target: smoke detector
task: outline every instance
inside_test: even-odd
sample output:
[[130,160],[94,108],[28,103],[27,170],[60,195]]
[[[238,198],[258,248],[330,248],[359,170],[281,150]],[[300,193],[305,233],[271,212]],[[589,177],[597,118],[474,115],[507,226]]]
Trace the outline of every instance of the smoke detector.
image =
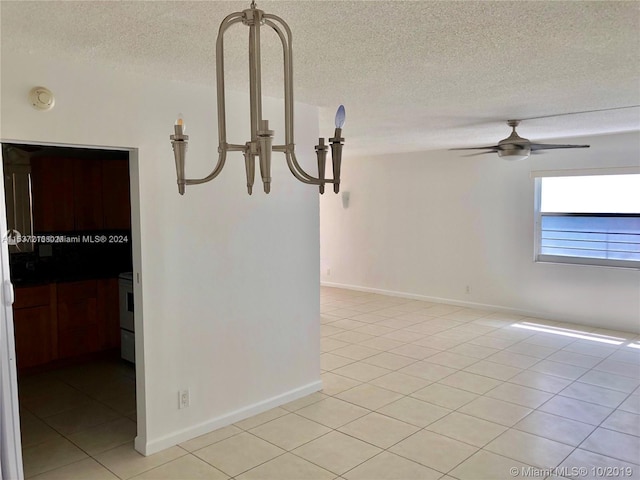
[[55,98],[53,94],[50,90],[45,87],[38,86],[31,89],[29,95],[29,99],[33,107],[38,110],[42,111],[46,111],[52,109],[55,104]]

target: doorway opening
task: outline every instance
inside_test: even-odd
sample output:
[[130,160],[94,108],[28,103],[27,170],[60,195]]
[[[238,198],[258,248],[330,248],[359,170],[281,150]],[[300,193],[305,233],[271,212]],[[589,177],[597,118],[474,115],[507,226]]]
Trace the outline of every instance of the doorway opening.
[[134,440],[137,433],[136,370],[143,371],[135,362],[135,316],[138,312],[134,299],[134,264],[139,265],[133,239],[140,227],[132,229],[132,171],[137,182],[137,169],[132,168],[133,151],[12,143],[2,143],[7,230],[3,240],[8,244],[10,278],[14,291],[13,313],[23,465],[26,478],[85,459]]

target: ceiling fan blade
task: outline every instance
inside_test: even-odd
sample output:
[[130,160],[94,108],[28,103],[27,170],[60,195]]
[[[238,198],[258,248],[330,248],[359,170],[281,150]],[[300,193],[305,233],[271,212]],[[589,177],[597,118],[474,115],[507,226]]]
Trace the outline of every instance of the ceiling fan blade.
[[505,142],[500,145],[499,146],[499,150],[504,150],[523,149],[529,147],[529,145],[528,144],[518,143],[511,143]]
[[480,152],[464,155],[460,155],[463,157],[470,157],[487,154],[494,154],[497,152],[495,151],[483,151],[485,152]]
[[495,145],[496,146],[478,147],[456,148],[448,149],[451,150],[492,150],[490,151],[496,152],[499,150],[499,146]]
[[572,145],[564,144],[566,145],[560,144],[549,144],[531,143],[531,149],[532,151],[552,149],[557,149],[580,148],[589,148],[591,145]]

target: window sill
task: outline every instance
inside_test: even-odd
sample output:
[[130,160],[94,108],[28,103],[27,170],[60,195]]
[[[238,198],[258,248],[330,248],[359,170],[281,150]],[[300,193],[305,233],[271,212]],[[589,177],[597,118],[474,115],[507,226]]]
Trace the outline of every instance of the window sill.
[[538,255],[535,259],[535,263],[550,264],[574,265],[578,266],[601,267],[631,270],[640,270],[640,262],[634,261],[614,260],[580,257],[559,256],[549,255]]

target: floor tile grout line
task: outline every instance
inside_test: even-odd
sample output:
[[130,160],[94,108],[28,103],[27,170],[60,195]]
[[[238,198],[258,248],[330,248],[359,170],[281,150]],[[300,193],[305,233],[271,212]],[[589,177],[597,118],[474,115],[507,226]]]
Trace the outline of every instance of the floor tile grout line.
[[[565,398],[569,398],[574,400],[578,400],[583,402],[592,404],[607,408],[613,408],[615,412],[615,410],[630,397],[634,394],[628,393],[617,390],[611,389],[604,387],[581,382],[579,380],[575,380],[570,384],[562,390],[553,396],[561,396]],[[576,382],[582,385],[586,385],[590,387],[594,387],[603,389],[608,390],[615,393],[625,394],[627,395],[618,405],[614,407],[595,402],[574,397],[570,397],[566,395],[561,395],[564,391],[575,384]]]
[[[568,380],[576,381],[576,379],[573,379],[565,377],[561,377],[559,378],[565,378]],[[505,380],[499,379],[496,380],[507,381],[514,377],[511,377]],[[530,367],[526,367],[528,368],[520,369],[524,371],[526,370],[530,370]],[[405,367],[402,367],[394,371],[402,370],[401,369]],[[549,375],[548,373],[540,372],[537,373],[543,373]],[[418,362],[415,362],[412,364],[406,366],[409,366],[414,364]],[[461,371],[466,371],[463,369],[458,369]],[[468,367],[473,365],[473,364],[466,367],[464,368],[468,368]],[[427,362],[429,357],[426,357]],[[559,377],[558,375],[551,375],[553,376],[557,376]],[[564,363],[562,362],[555,362],[558,363]],[[534,364],[530,366],[532,366],[536,365]],[[491,362],[494,363],[498,363],[496,362]],[[578,367],[581,368],[585,368],[583,367]],[[518,368],[520,367],[516,367],[514,368]],[[474,372],[470,372],[468,373],[472,373]],[[480,375],[482,374],[478,374],[476,375]],[[494,377],[490,377],[488,378],[492,378]],[[358,360],[360,361],[362,361],[363,360]],[[535,370],[532,371],[536,372]],[[356,363],[355,362],[351,362],[354,363]],[[340,354],[335,354],[338,355]],[[554,354],[549,354],[552,355]],[[569,365],[571,364],[566,364]],[[508,366],[510,365],[505,365]],[[342,367],[337,367],[340,368]]]
[[[110,406],[106,404],[99,399],[93,396],[89,393],[71,384],[67,384],[67,385],[90,398],[94,402],[98,403],[105,408],[118,414],[118,415],[126,417],[127,415],[121,413],[117,411]],[[39,415],[32,411],[31,412],[37,417],[46,422],[46,419],[60,414],[65,413],[72,411],[75,407],[71,407],[71,408],[43,417]],[[67,383],[63,381],[62,383]]]
[[[234,475],[232,475],[223,470],[219,467],[209,462],[205,459],[194,454],[198,458],[214,468],[220,471],[231,478],[235,478],[244,474],[269,462],[273,460],[289,453],[290,452],[280,447],[277,447],[284,451],[273,457],[252,467],[242,471]],[[260,440],[270,443],[263,439],[254,435],[254,436]],[[249,433],[248,431],[243,433]],[[278,446],[273,444],[271,445]]]
[[113,474],[113,475],[119,479],[121,479],[123,478],[119,476],[112,470],[106,465],[99,461],[97,458],[93,457],[92,458],[93,460]]
[[[564,323],[562,322],[552,322],[556,324],[559,323]],[[525,318],[526,318],[526,317],[525,316]]]
[[[583,440],[578,443],[578,445],[573,445],[554,438],[549,437],[544,434],[533,433],[528,431],[517,428],[517,423],[512,427],[512,429],[542,438],[571,447],[577,448]],[[589,427],[593,427],[591,431],[586,435],[585,439],[589,437],[598,427],[594,425],[582,422],[557,415],[547,412],[540,411],[534,410],[521,420],[522,421],[526,419],[530,415],[537,412],[557,417],[562,419],[584,424]]]
[[[558,352],[563,350],[563,348],[571,344],[571,343],[566,345],[562,348],[556,348],[554,353],[548,353],[550,354],[546,357],[553,355]],[[571,445],[564,444],[570,447],[572,447],[572,450],[567,457],[571,455],[571,453],[577,449],[578,447]],[[566,387],[564,388],[566,388],[576,382],[578,380],[574,380],[570,382],[572,383]],[[506,431],[515,427],[515,423],[513,426],[508,427],[508,430]],[[529,414],[533,412],[533,411],[537,411],[537,409],[538,408],[534,409]],[[506,383],[508,381],[502,381],[502,384]],[[553,394],[553,398],[559,394]],[[558,441],[553,439],[552,439],[548,439],[552,441]],[[632,395],[630,392],[627,398]],[[598,427],[594,427],[594,432],[595,430]],[[486,395],[486,393],[484,394],[482,394],[482,396]],[[556,362],[559,363],[565,363],[563,362]],[[557,465],[559,465],[563,462],[561,462]],[[588,369],[587,371],[591,370],[592,369]],[[551,393],[549,392],[543,392],[546,393]],[[460,371],[464,371],[462,370],[457,370]],[[529,432],[525,432],[523,433],[527,433]],[[546,437],[542,437],[540,438],[544,438]],[[558,443],[562,443],[564,442],[560,442]],[[447,416],[450,415],[449,413]],[[446,418],[446,415],[445,417],[442,418]],[[539,360],[542,361],[542,359]],[[425,427],[424,427],[425,429],[427,428]],[[571,352],[574,353],[576,352]],[[524,369],[527,370],[529,369]],[[438,382],[433,382],[436,383]],[[463,407],[458,407],[461,408]],[[564,418],[566,417],[561,417]],[[434,423],[436,422],[431,422]],[[538,435],[533,435],[536,436]],[[602,359],[601,361],[603,361]],[[571,365],[570,363],[569,365]],[[560,378],[562,378],[561,376]],[[475,393],[474,391],[473,393]],[[407,394],[406,396],[408,396]],[[524,418],[526,418],[525,416]],[[515,430],[517,430],[516,428]]]
[[[103,426],[116,420],[129,417],[122,415],[118,418],[114,418],[88,427],[84,429],[74,431],[65,433],[59,430],[54,426],[45,421],[47,425],[66,439],[73,443],[74,443],[69,437],[76,434],[84,432],[93,428],[97,428],[98,427]],[[61,413],[66,413],[65,411]]]
[[[614,457],[610,455],[606,455],[602,453],[595,450],[593,450],[579,446],[581,447],[576,447],[576,450],[580,449],[580,450],[595,454],[601,456],[613,459],[618,461],[623,462],[639,467],[639,471],[640,469],[640,463],[635,462],[624,459],[618,457]],[[585,441],[587,440],[586,438]]]
[[[458,371],[441,378],[438,380],[428,380],[421,377],[414,377],[421,379],[426,380],[430,383],[424,387],[417,390],[408,394],[404,394],[403,395],[419,400],[426,401],[418,397],[415,397],[414,394],[419,391],[432,385],[436,384],[455,389],[459,390],[476,395],[480,397],[485,396],[488,392],[481,394],[459,387],[455,387],[448,385],[440,383],[439,382],[449,377],[462,370],[458,370]],[[350,377],[344,377],[361,382],[360,385],[353,386],[329,396],[336,397],[341,394],[345,392],[353,389],[363,385],[364,384],[368,384],[372,381],[381,377],[377,377],[369,381],[365,381],[354,379]],[[518,406],[526,408],[533,408],[523,405],[507,400],[495,399]],[[536,390],[543,393],[551,394],[552,393],[525,386],[517,384],[511,384],[514,385],[519,386],[532,389],[532,390]],[[503,382],[494,388],[497,388],[505,383],[511,383],[507,380],[503,380],[495,379],[491,377],[485,377]],[[362,407],[362,405],[357,404],[341,398],[337,398],[343,401],[345,401],[349,403],[353,403],[354,405]],[[382,387],[378,387],[377,385],[372,385],[386,390],[389,390]],[[336,375],[342,376],[343,375],[333,373]],[[397,393],[402,394],[401,392],[395,392],[393,393]],[[431,402],[427,401],[427,403],[433,403]],[[384,374],[380,376],[386,376]],[[465,373],[470,373],[469,371]],[[483,375],[475,374],[481,376]],[[558,394],[553,394],[555,396]]]
[[[562,395],[562,391],[563,391],[576,383],[584,383],[585,385],[592,386],[626,394],[625,400],[622,401],[618,406],[625,402],[632,396],[640,391],[637,387],[630,392],[623,392],[619,390],[608,388],[608,386],[604,386],[586,383],[587,382],[579,382],[580,379],[590,371],[594,371],[596,366],[601,364],[607,360],[618,352],[623,351],[622,348],[620,348],[611,351],[607,356],[595,355],[591,356],[600,359],[597,363],[590,367],[584,367],[581,365],[575,365],[562,361],[556,363],[561,363],[566,365],[573,366],[580,368],[586,368],[586,371],[579,377],[575,379],[573,378],[562,377],[557,375],[545,373],[541,373],[541,375],[546,375],[555,377],[560,378],[569,382],[561,391],[557,392],[547,392],[543,390],[533,389],[551,395],[551,398],[562,397],[566,398],[571,399],[571,397],[566,397]],[[540,346],[540,347],[553,349],[554,352],[548,353],[547,357],[541,358],[535,356],[531,356],[539,361],[524,369],[520,368],[521,372],[528,371],[534,373],[538,373],[534,370],[530,370],[530,367],[535,365],[551,356],[563,351],[569,352],[578,355],[585,355],[585,353],[568,350],[566,348],[579,342],[575,339],[574,341],[561,345],[554,345],[552,348],[548,345],[543,345],[541,341],[541,343],[536,343],[532,342],[529,344]],[[448,352],[463,356],[472,357],[463,353],[460,353],[452,351],[451,350],[461,345],[469,344],[473,345],[471,342],[476,339],[483,337],[496,338],[502,338],[497,336],[495,337],[489,337],[488,333],[493,333],[498,332],[507,327],[505,326],[493,329],[484,333],[479,331],[473,332],[476,335],[469,338],[447,348],[442,349],[438,347],[439,353]],[[435,381],[431,380],[426,380],[420,377],[415,377],[429,382],[428,386],[429,385],[439,384],[440,385],[447,385],[438,383],[445,379],[452,375],[454,375],[459,372],[463,372],[468,373],[475,375],[483,376],[484,375],[467,372],[463,369],[487,359],[487,357],[477,359],[475,363],[463,368],[454,368],[455,372],[448,375]],[[530,336],[519,339],[516,342],[498,349],[495,349],[499,352],[504,352],[516,345],[528,343],[539,335],[530,335]],[[617,407],[609,407],[594,403],[594,404],[605,408],[609,408],[612,410],[610,414],[602,420],[598,426],[595,426],[592,432],[599,428],[607,429],[608,428],[601,426],[606,422],[610,415],[612,415],[619,410]],[[352,381],[358,382],[358,386],[367,385],[374,386],[381,389],[388,390],[387,388],[376,385],[372,383],[372,382],[381,377],[377,377],[366,381],[356,379]],[[446,331],[450,331],[468,325],[475,320],[464,321],[460,322],[456,320],[452,320],[458,322],[458,324],[445,330]],[[420,431],[429,431],[428,426],[440,420],[445,418],[453,413],[451,410],[450,412],[428,424],[427,426],[421,427],[415,426],[420,429],[416,433]],[[390,391],[402,396],[397,400],[409,397],[410,398],[416,398],[412,396],[418,390],[406,394],[402,392],[395,392],[391,390]],[[518,385],[510,381],[514,378],[512,377],[505,380],[501,378],[496,380],[502,383],[493,388],[498,388],[506,383]],[[325,398],[333,397],[339,400],[345,401],[336,396],[357,387],[351,387],[351,388],[340,391],[326,397]],[[476,392],[462,388],[461,391],[469,391],[475,395],[479,398],[481,397],[492,398],[485,396],[492,390],[479,394]],[[358,360],[350,359],[348,360],[353,360],[349,364],[357,363],[361,363],[369,365],[373,365],[366,362],[366,358],[370,358],[371,357],[367,357]],[[620,374],[616,372],[608,372],[604,370],[595,370],[604,373],[609,373],[614,375],[618,375],[629,378],[634,378],[624,374]],[[390,339],[396,341],[403,345],[415,344],[413,342],[409,342],[402,340]],[[448,313],[446,314],[439,314],[434,318],[441,319],[445,319],[446,315],[452,315]],[[508,429],[504,432],[511,430],[518,430],[515,425],[507,427],[503,425],[501,425]],[[381,350],[377,349],[375,350],[380,350],[374,356],[385,352],[389,353],[389,348]],[[405,330],[403,327],[399,327],[392,330],[392,332],[398,332]],[[413,312],[409,309],[408,311],[396,314],[396,316],[404,315]],[[405,367],[396,368],[388,369],[391,372],[396,372],[400,370]],[[406,365],[408,366],[424,360],[411,359],[415,361]],[[619,432],[616,430],[609,429],[607,430],[627,435],[631,435],[625,432]],[[372,335],[375,337],[383,337],[391,332],[386,332],[388,333],[377,335]],[[365,409],[370,412],[364,415],[367,415],[373,412],[380,413],[365,407]],[[347,342],[347,345],[358,345],[359,342]],[[526,408],[532,408],[513,402],[508,402]],[[487,360],[488,362],[495,363],[499,365],[506,365],[499,362],[494,362],[491,360]],[[635,365],[631,362],[627,362],[621,361],[619,362],[626,364]],[[370,325],[374,325],[378,322],[364,322]],[[287,415],[287,413],[292,413],[296,414],[296,411],[288,411],[283,415]],[[127,415],[120,414],[120,418],[127,418]],[[545,437],[534,434],[529,433],[530,435],[537,436],[541,438],[545,438]],[[461,337],[456,338],[452,337],[453,341],[460,340]],[[343,427],[338,427],[331,430],[338,432],[340,431],[337,429]],[[437,332],[432,336],[436,336],[444,331],[439,331],[441,332]],[[526,355],[526,353],[513,352],[520,355]],[[525,385],[520,385],[521,386],[527,388],[533,388]],[[357,403],[352,404],[362,408],[362,405],[358,405]],[[538,408],[535,408],[531,411],[539,411]],[[401,420],[395,418],[390,416],[390,418],[394,418],[394,420],[401,421]],[[186,455],[193,455],[189,452],[186,452]],[[387,317],[387,319],[391,319],[396,317]],[[347,423],[347,424],[356,420],[354,419]],[[576,446],[573,450],[574,451],[578,449]],[[415,400],[425,401],[417,398]],[[555,415],[548,412],[544,412],[548,414]],[[488,313],[487,316],[491,316],[491,313]],[[389,306],[384,308],[394,308]],[[470,416],[477,418],[481,417],[475,417],[475,415]],[[382,322],[386,320],[380,320],[379,322]],[[428,335],[424,338],[426,338],[432,335]],[[612,361],[620,361],[616,359],[615,359]],[[556,324],[563,322],[555,322]],[[365,326],[357,328],[365,328]],[[357,440],[363,441],[361,438]],[[580,445],[586,441],[585,439]],[[299,410],[306,407],[301,407]],[[344,432],[339,432],[346,435]],[[454,440],[459,441],[459,440],[454,438]],[[545,337],[540,336],[541,339]],[[554,441],[558,440],[548,439]],[[107,404],[106,407],[110,408]],[[461,408],[465,405],[458,407]],[[432,355],[438,355],[436,353]],[[425,357],[426,360],[429,357]],[[343,378],[349,378],[348,376]],[[457,386],[452,388],[458,388]],[[378,407],[383,409],[384,407]],[[628,413],[636,414],[632,412]],[[411,302],[405,302],[408,303],[413,303]],[[489,378],[494,378],[492,377],[486,377]],[[573,399],[574,400],[581,400],[577,399]],[[560,417],[563,418],[568,418],[566,417]],[[375,446],[379,449],[380,447]],[[473,446],[477,449],[478,447]],[[610,458],[615,458],[613,457],[607,457]],[[370,333],[366,335],[371,335]],[[494,348],[493,346],[489,348]],[[549,361],[554,361],[553,359]],[[437,363],[433,365],[438,365]],[[381,368],[386,368],[385,366]],[[339,375],[338,373],[334,375]],[[624,411],[623,409],[619,411]],[[452,436],[448,438],[453,438]],[[481,451],[484,447],[480,449]],[[494,354],[488,355],[490,356]],[[486,420],[487,419],[481,419]]]
[[[426,429],[424,428],[420,428],[415,432],[393,444],[388,447],[384,448],[362,439],[349,434],[345,432],[339,431],[338,429],[334,429],[334,431],[350,437],[354,439],[380,449],[382,451],[377,453],[374,457],[384,452],[388,452],[418,464],[435,471],[442,473],[442,472],[438,470],[433,467],[425,465],[414,459],[409,458],[395,452],[391,452],[390,449],[417,434]],[[368,459],[364,460],[364,461],[339,475],[343,475],[363,464],[370,460],[373,456]],[[346,425],[352,422],[348,422]],[[369,413],[374,413],[373,411]],[[446,475],[446,472],[443,474]]]
[[[93,456],[87,452],[79,445],[72,440],[69,436],[79,433],[84,432],[93,428],[99,427],[120,419],[129,418],[125,416],[121,416],[120,418],[112,419],[106,422],[91,426],[86,429],[72,432],[68,433],[64,433],[61,431],[56,429],[56,427],[49,424],[42,418],[38,417],[46,426],[50,428],[55,432],[62,438],[66,440],[81,450],[89,456]],[[32,445],[25,448],[29,448],[44,444],[52,440],[51,439]]]
[[[512,427],[510,426],[496,423],[486,419],[467,413],[463,412],[459,412],[459,408],[460,409],[477,399],[471,400],[465,403],[454,409],[448,407],[444,407],[410,395],[405,395],[401,398],[396,400],[382,406],[375,410],[371,410],[371,412],[375,412],[388,417],[395,420],[403,421],[399,419],[392,416],[379,411],[381,409],[404,398],[408,397],[437,407],[446,409],[451,411],[445,415],[437,419],[423,427],[413,424],[409,424],[420,428],[422,430],[426,429],[430,425],[455,412],[470,416],[479,420],[487,421],[507,428],[508,429]],[[338,399],[352,404],[361,408],[367,408],[360,405],[338,398]],[[482,395],[475,394],[479,399]],[[433,382],[432,385],[438,382]],[[454,386],[449,388],[455,388]],[[525,408],[530,408],[528,407],[522,407]],[[519,406],[521,405],[513,404]]]
[[46,474],[58,469],[68,467],[68,466],[78,462],[86,460],[92,457],[87,457],[75,460],[61,465],[57,465],[56,467],[50,468],[46,470],[39,471],[36,473],[31,475],[27,475],[25,471],[24,476],[25,474],[25,480],[32,478],[38,475]]
[[[588,436],[584,438],[582,442],[576,447],[576,451],[578,448],[588,451],[612,458],[629,463],[635,463],[633,462],[629,462],[626,460],[596,452],[592,450],[588,450],[585,448],[581,448],[583,445],[598,429],[603,428],[603,429],[618,433],[626,434],[625,432],[620,432],[616,430],[610,429],[603,426],[606,421],[618,410],[617,406],[616,408],[612,408],[612,410],[594,429]],[[623,402],[620,403],[620,405],[633,395],[629,393]],[[627,434],[628,435],[638,438],[640,437],[632,434]],[[637,464],[640,465],[640,462]]]
[[[434,381],[434,380],[426,380],[432,382],[431,383],[431,384],[435,383],[439,383],[440,381],[445,379],[453,375],[458,372],[462,372],[469,373],[475,375],[481,376],[495,380],[501,381],[503,383],[493,388],[497,388],[499,387],[503,384],[505,383],[509,383],[523,387],[528,388],[539,391],[543,393],[547,393],[555,395],[554,396],[559,394],[560,392],[556,393],[544,391],[545,390],[536,389],[532,387],[523,385],[515,384],[508,381],[518,375],[518,374],[515,375],[506,380],[498,379],[497,379],[493,377],[488,377],[484,375],[476,373],[470,372],[466,372],[466,370],[457,370],[457,371],[439,379]],[[460,387],[452,387],[448,385],[444,384],[441,384],[447,386],[448,386],[452,388],[457,388],[461,390],[476,394],[477,395],[486,395],[487,391],[483,394],[479,394],[476,392],[470,391]],[[353,377],[347,377],[345,376],[345,378],[349,378],[363,383],[368,383],[372,381],[385,375],[387,374],[384,374],[379,377],[376,377],[366,382],[362,380],[351,378]],[[355,386],[343,391],[338,393],[338,394],[343,393],[343,392],[357,387],[358,386]],[[550,375],[548,374],[540,372],[533,371],[531,372],[538,373],[545,375]],[[504,400],[502,401],[506,401],[509,403],[513,403],[516,405],[521,405],[514,402],[509,402],[508,400]],[[338,373],[333,372],[335,371],[331,371],[330,372],[336,374],[334,375],[344,376]],[[411,364],[406,366],[410,366],[420,362],[420,361]],[[564,377],[559,377],[557,378],[562,378],[567,380],[571,380]],[[403,368],[406,368],[404,367],[399,368],[401,369],[394,370],[397,372]],[[426,381],[423,377],[419,377],[415,376],[416,378],[420,378]],[[522,371],[526,371],[528,369],[522,369]],[[412,392],[409,396],[416,392]],[[572,381],[573,384],[576,381]],[[360,361],[356,361],[355,363],[359,362]],[[440,365],[438,364],[432,364],[435,365]],[[425,389],[428,385],[424,387]],[[566,388],[571,385],[568,385]],[[412,374],[408,374],[406,375],[410,375]],[[379,388],[383,388],[385,387],[381,387]],[[450,368],[452,367],[447,367]]]
[[[386,448],[381,447],[377,445],[360,438],[356,437],[345,432],[340,431],[339,428],[341,428],[350,423],[366,416],[372,413],[379,413],[373,410],[367,409],[369,412],[350,421],[336,428],[330,427],[331,431],[324,434],[316,438],[298,446],[291,450],[288,451],[293,454],[293,450],[294,450],[325,436],[331,433],[331,432],[335,432],[348,436],[357,440],[361,442],[367,443],[367,444],[380,449],[383,451],[387,451],[394,446],[401,442],[422,431],[426,431],[439,435],[441,435],[441,434],[427,430],[426,430],[426,426],[424,427],[418,427],[418,430],[412,434],[406,437],[405,437],[392,445]],[[469,444],[458,439],[455,439],[451,437],[447,437],[464,444],[469,446],[473,448],[479,449],[483,447],[478,447],[474,445]],[[262,438],[255,434],[252,434],[255,436],[260,439],[269,442],[267,443],[271,443],[267,440]],[[434,423],[442,418],[443,418],[454,412],[449,412],[449,414],[445,415],[445,416],[430,423]],[[392,417],[387,417],[394,419],[394,420],[402,422],[402,421],[394,418]],[[407,459],[420,464],[420,463],[415,461],[415,460],[408,458]],[[433,467],[429,467],[425,465],[424,466],[430,469],[435,470]],[[348,471],[341,474],[334,472],[331,473],[335,473],[339,475],[343,475],[343,474],[348,472]],[[389,452],[395,454],[399,456],[403,456],[398,454],[394,452]],[[272,443],[272,444],[278,447],[278,448],[282,448],[277,445]],[[361,463],[363,463],[369,460],[366,460]],[[367,408],[365,407],[361,407],[360,405],[360,408]],[[307,418],[301,415],[303,418]],[[270,420],[273,421],[278,419],[273,419],[275,420]],[[321,424],[322,425],[326,426],[327,425]],[[253,432],[249,432],[247,433],[251,433]],[[442,435],[444,436],[446,437],[446,435]],[[446,474],[446,472],[443,473]],[[268,423],[270,422],[265,422]],[[314,422],[317,423],[319,422]],[[383,452],[378,452],[381,453]],[[402,457],[405,458],[407,457]]]

